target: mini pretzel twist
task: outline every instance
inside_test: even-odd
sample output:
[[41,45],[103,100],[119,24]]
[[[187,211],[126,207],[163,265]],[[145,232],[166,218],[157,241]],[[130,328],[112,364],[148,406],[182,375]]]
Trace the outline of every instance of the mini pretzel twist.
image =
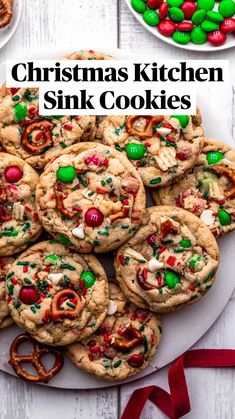
[[8,25],[10,22],[12,18],[12,0],[1,0],[0,3],[0,28],[2,28]]
[[[63,357],[61,352],[57,349],[43,346],[27,335],[22,334],[16,337],[12,343],[10,349],[10,357],[9,362],[15,371],[18,376],[27,381],[34,382],[42,382],[46,383],[58,373],[62,369],[63,365]],[[41,359],[45,354],[53,354],[55,357],[55,361],[53,367],[48,370],[45,369]],[[32,346],[33,350],[31,354],[23,355],[19,355],[18,350],[21,344],[29,342]],[[36,371],[37,371],[38,375],[34,375],[27,372],[22,366],[23,363],[27,363],[32,364]]]
[[118,338],[115,337],[111,343],[111,347],[112,346],[122,352],[125,352],[130,350],[143,342],[144,338],[140,331],[130,325],[125,330],[125,334],[130,337],[129,340],[122,340]]
[[112,223],[117,220],[120,219],[128,217],[129,213],[129,209],[130,209],[129,205],[123,205],[121,211],[118,212],[114,214],[111,214],[109,217],[111,223]]
[[142,270],[139,268],[137,271],[136,278],[138,283],[142,289],[146,291],[151,291],[149,290],[155,289],[154,286],[146,282],[145,278],[144,278]]
[[57,191],[55,195],[56,199],[56,202],[57,208],[62,215],[69,219],[73,218],[76,214],[71,212],[64,207],[64,197],[62,192],[61,191]]
[[[37,121],[33,122],[25,127],[24,131],[21,138],[21,142],[26,151],[32,154],[37,154],[41,152],[46,148],[50,146],[51,146],[52,140],[50,127],[53,125],[46,120],[41,120],[43,121]],[[40,130],[42,132],[42,136],[43,142],[39,144],[29,142],[29,137],[31,133],[36,130]]]
[[225,190],[224,192],[227,198],[234,198],[235,196],[235,171],[232,170],[232,169],[218,165],[215,165],[211,168],[214,170],[219,173],[224,174],[230,180],[232,184],[232,188],[228,190]]
[[[126,127],[127,133],[131,135],[135,135],[139,137],[152,137],[153,135],[153,130],[154,126],[156,126],[164,119],[163,116],[141,116],[131,115],[133,116],[128,116],[126,122]],[[148,121],[145,131],[139,131],[134,128],[133,127],[134,122],[141,117],[147,119]]]
[[[65,318],[68,319],[72,319],[76,318],[79,313],[83,308],[83,303],[81,298],[79,294],[73,290],[69,288],[60,291],[55,294],[52,299],[51,308],[51,319],[55,321],[57,321],[61,320]],[[69,299],[71,298],[77,300],[74,304],[74,308],[70,309],[60,309],[59,304],[61,299],[62,299],[65,298]]]

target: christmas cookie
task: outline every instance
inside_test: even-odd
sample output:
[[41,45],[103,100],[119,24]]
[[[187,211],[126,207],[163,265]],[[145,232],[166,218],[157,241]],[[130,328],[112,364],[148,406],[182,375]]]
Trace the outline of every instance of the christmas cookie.
[[36,193],[37,204],[40,218],[45,229],[60,242],[81,252],[86,253],[93,251],[99,253],[109,251],[116,248],[132,236],[140,224],[145,206],[145,194],[142,182],[137,172],[125,156],[114,149],[109,147],[89,142],[91,143],[81,143],[71,147],[52,162],[48,164],[40,178]]
[[215,273],[218,267],[219,253],[215,238],[205,224],[198,218],[189,212],[175,207],[165,206],[160,206],[147,209],[140,228],[134,236],[118,250],[115,261],[115,269],[118,281],[127,298],[139,307],[148,308],[156,312],[167,312],[194,302],[202,297],[214,282]]
[[81,50],[65,55],[64,57],[65,59],[74,60],[114,60],[115,58],[110,55],[99,51],[89,50]]
[[188,173],[176,184],[153,192],[153,197],[156,204],[163,205],[176,205],[189,211],[201,218],[211,230],[213,234],[217,237],[221,236],[235,229],[235,150],[228,146],[215,140],[207,139],[201,154],[200,153],[196,167]]
[[87,337],[94,333],[100,325],[106,315],[108,300],[108,290],[107,279],[103,267],[93,255],[82,256],[55,242],[44,241],[33,246],[23,253],[11,266],[7,272],[6,286],[7,300],[10,312],[17,325],[25,330],[37,340],[43,343],[57,346],[66,345]]
[[22,250],[31,242],[35,241],[39,236],[41,232],[41,227],[35,204],[35,189],[39,178],[36,172],[28,164],[18,157],[5,153],[0,153],[0,256],[10,255],[18,252]]
[[39,115],[38,89],[27,89],[21,88],[19,89],[6,89],[5,95],[0,104],[0,141],[5,149],[10,153],[18,156],[22,158],[32,166],[38,168],[44,167],[47,162],[69,146],[80,141],[86,141],[94,138],[96,128],[95,117],[91,116],[65,116],[43,117]]
[[8,306],[6,300],[5,286],[6,274],[7,268],[14,262],[14,258],[12,257],[0,257],[0,329],[6,328],[7,327],[13,324],[13,321],[9,313]]
[[160,342],[161,334],[161,324],[159,318],[151,312],[139,309],[132,304],[128,303],[120,289],[115,284],[109,283],[109,304],[106,318],[100,327],[91,338],[82,341],[66,347],[66,352],[76,366],[91,374],[94,374],[104,379],[113,380],[120,380],[137,373],[146,367],[154,355]]
[[156,116],[152,117],[136,116],[109,116],[98,126],[97,137],[105,144],[114,147],[128,157],[132,164],[138,171],[145,185],[151,187],[157,187],[169,184],[188,170],[194,166],[197,157],[203,145],[204,136],[200,111],[197,109],[197,116]]

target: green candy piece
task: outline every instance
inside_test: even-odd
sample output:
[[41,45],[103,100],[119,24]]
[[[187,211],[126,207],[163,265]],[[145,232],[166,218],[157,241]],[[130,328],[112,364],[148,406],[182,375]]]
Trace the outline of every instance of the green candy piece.
[[173,21],[178,23],[183,21],[184,19],[184,15],[183,11],[179,8],[175,7],[171,7],[168,12],[170,17]]
[[187,239],[182,239],[180,243],[180,246],[184,248],[190,248],[191,246],[191,241]]
[[180,31],[177,30],[172,36],[172,38],[176,43],[180,44],[184,44],[184,45],[189,43],[190,41],[190,37],[189,33]]
[[84,271],[81,275],[81,279],[85,280],[84,281],[84,285],[88,288],[91,288],[94,284],[96,280],[96,278],[94,274],[92,273],[94,272],[88,271]]
[[226,226],[231,224],[231,217],[229,213],[227,211],[223,210],[219,210],[218,212],[218,216],[220,223],[222,226]]
[[155,10],[151,10],[149,9],[145,11],[143,15],[143,18],[146,23],[151,26],[157,26],[160,21],[160,19],[158,14]]
[[206,10],[197,10],[193,15],[191,20],[194,25],[200,25],[206,17]]
[[217,23],[222,23],[224,19],[222,15],[220,13],[213,11],[208,11],[207,14],[207,16],[209,20],[214,22]]
[[66,246],[71,246],[72,244],[68,237],[64,235],[59,235],[61,236],[57,236],[59,237],[57,238],[59,242]]
[[197,26],[192,30],[191,35],[191,40],[194,44],[198,44],[199,45],[204,44],[207,40],[207,33],[200,28],[202,27]]
[[208,20],[204,20],[201,24],[202,31],[203,30],[207,32],[212,32],[217,30],[218,26],[218,24],[214,22],[212,22]]
[[58,169],[56,174],[58,179],[62,182],[65,183],[71,183],[74,179],[76,175],[76,171],[73,166],[63,166],[65,167],[61,167]]
[[222,0],[219,5],[218,10],[221,15],[226,18],[228,17],[232,17],[235,13],[235,4],[233,0]]
[[129,158],[133,160],[140,160],[144,155],[146,151],[146,149],[144,145],[142,144],[129,143],[126,148],[126,152],[128,157]]
[[23,103],[19,103],[14,106],[15,113],[15,117],[17,122],[22,122],[25,118],[27,115],[27,106]]
[[48,255],[44,260],[44,261],[55,262],[59,261],[59,262],[61,261],[61,257],[54,254],[50,255]]
[[210,151],[212,152],[208,152],[206,158],[209,165],[213,165],[216,164],[224,158],[224,154],[220,152],[216,151]]
[[139,13],[144,13],[147,8],[147,6],[145,2],[141,0],[131,0],[131,4],[135,11],[137,11]]
[[215,5],[215,0],[198,0],[197,3],[198,8],[201,9],[208,11],[213,9]]
[[167,0],[167,4],[168,3],[170,7],[178,7],[182,6],[182,5],[184,2],[184,0]]
[[172,118],[178,119],[179,122],[182,128],[184,128],[188,125],[189,121],[189,116],[187,115],[171,115]]
[[166,284],[169,289],[174,289],[180,282],[179,278],[178,277],[174,272],[170,271],[166,272],[165,276],[165,280]]

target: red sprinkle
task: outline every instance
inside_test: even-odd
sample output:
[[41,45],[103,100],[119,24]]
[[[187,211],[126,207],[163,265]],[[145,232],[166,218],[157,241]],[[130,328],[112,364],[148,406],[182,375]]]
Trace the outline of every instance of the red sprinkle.
[[73,128],[74,127],[70,124],[65,124],[64,127],[66,130],[71,131]]
[[168,247],[164,245],[160,247],[157,251],[158,254],[160,254],[164,252],[167,248]]
[[167,263],[168,265],[173,267],[175,265],[176,261],[177,260],[175,256],[169,256],[167,260]]

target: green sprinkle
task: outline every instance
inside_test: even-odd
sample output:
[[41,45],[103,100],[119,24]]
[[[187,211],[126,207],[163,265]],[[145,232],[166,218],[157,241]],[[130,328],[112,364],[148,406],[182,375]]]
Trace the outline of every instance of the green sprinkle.
[[128,229],[130,227],[127,225],[121,225],[121,229]]
[[71,308],[75,308],[75,305],[72,303],[68,301],[67,300],[66,305],[69,306]]
[[66,143],[62,141],[62,142],[59,143],[60,145],[63,149],[67,148],[67,147]]
[[67,269],[72,271],[76,270],[76,268],[69,264],[65,263],[63,264],[61,264],[60,267],[62,269]]
[[99,246],[100,244],[98,240],[94,240],[93,242],[93,246]]
[[121,152],[124,150],[121,146],[117,144],[118,145],[115,145],[116,150],[120,151]]
[[101,180],[101,185],[104,186],[105,186],[105,181],[103,180]]
[[154,178],[150,180],[150,184],[157,184],[161,182],[161,177],[156,177],[158,178]]
[[109,235],[108,231],[98,231],[98,235],[103,236],[109,236]]
[[29,224],[31,223],[25,223],[24,228],[23,226],[22,231],[27,232],[25,231],[29,230],[31,225]]
[[30,309],[35,315],[36,311],[36,310],[34,306],[30,306]]
[[16,95],[12,97],[13,102],[14,101],[18,101],[20,99],[19,95]]
[[16,263],[18,264],[16,265],[23,266],[29,266],[29,262],[25,261],[20,261]]
[[60,235],[58,238],[58,239],[63,245],[67,246],[71,246],[72,244],[68,237],[64,235]]
[[28,284],[31,284],[32,283],[30,279],[28,278],[24,278],[24,282]]
[[122,360],[118,360],[118,361],[114,363],[113,367],[116,368],[117,368],[122,364]]
[[146,337],[144,334],[144,342],[143,340],[144,346],[144,353],[145,355],[148,351],[148,342]]
[[41,305],[37,303],[35,303],[34,306],[38,309],[42,308],[41,307]]
[[15,306],[17,310],[22,304],[22,302],[20,301],[18,301]]
[[14,272],[13,271],[11,272],[7,275],[7,279],[13,278],[11,277],[14,276]]
[[12,284],[11,283],[8,287],[8,291],[10,295],[13,295],[14,289],[14,285]]
[[144,325],[141,325],[139,328],[140,331],[143,331],[145,329]]
[[124,261],[125,265],[128,265],[130,260],[130,257],[126,256],[128,257],[125,257]]

